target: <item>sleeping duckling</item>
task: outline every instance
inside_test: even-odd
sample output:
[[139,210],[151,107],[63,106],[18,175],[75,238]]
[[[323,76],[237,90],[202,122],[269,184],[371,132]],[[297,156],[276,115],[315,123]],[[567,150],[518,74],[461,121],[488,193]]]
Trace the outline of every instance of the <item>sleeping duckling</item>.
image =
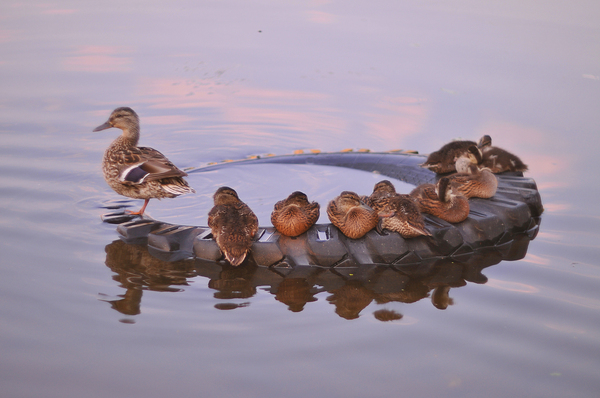
[[457,173],[448,176],[453,191],[468,198],[476,197],[481,198],[490,198],[496,193],[498,182],[496,177],[489,169],[485,168],[480,170],[474,162],[469,157],[461,157],[456,162]]
[[[487,135],[480,140],[480,147],[482,150],[482,161],[479,167],[487,167],[494,173],[500,173],[508,171],[515,172],[524,172],[528,170],[528,166],[522,162],[520,158],[513,154],[501,148],[497,147],[491,146],[491,136]],[[483,148],[481,145],[482,141],[485,145]]]
[[293,237],[297,236],[305,232],[318,220],[320,212],[320,205],[316,202],[309,202],[307,196],[303,192],[297,191],[291,194],[285,199],[277,202],[271,215],[271,221],[275,228],[283,235]]
[[208,215],[208,226],[211,228],[212,234],[218,246],[228,262],[234,266],[240,265],[244,260],[253,243],[253,239],[258,229],[258,220],[256,216],[248,206],[243,202],[239,198],[236,191],[228,187],[219,187],[213,196],[214,202],[214,206],[210,211]]
[[423,213],[428,213],[448,222],[453,223],[463,222],[467,218],[470,209],[468,200],[465,196],[455,194],[448,178],[443,176],[436,184],[423,184],[415,188],[409,195],[416,199],[419,210]]
[[383,180],[377,183],[376,183],[370,196],[363,196],[363,201],[365,203],[376,211],[378,211],[381,203],[383,199],[394,196],[398,195],[392,183],[388,180]]
[[121,195],[136,199],[145,199],[144,206],[137,212],[126,211],[130,214],[142,216],[151,198],[173,198],[183,194],[195,192],[182,177],[188,174],[179,169],[157,150],[147,147],[138,147],[140,132],[139,120],[138,116],[131,108],[122,107],[114,110],[107,121],[93,130],[95,132],[114,127],[122,129],[122,135],[115,139],[105,151],[102,165],[104,177],[109,186],[116,192]]
[[453,141],[444,145],[438,151],[432,152],[421,166],[429,169],[439,174],[451,173],[456,171],[455,164],[454,165],[456,159],[467,154],[470,147],[475,146],[481,148],[487,145],[491,145],[491,139],[489,143],[482,138],[477,145],[474,141],[465,140],[457,141]]
[[327,209],[328,216],[333,225],[337,227],[343,234],[352,239],[357,239],[363,236],[377,225],[378,221],[378,216],[376,211],[361,202],[360,198],[356,193],[348,191],[344,191],[337,197],[329,202]]
[[404,238],[411,238],[421,236],[431,236],[431,233],[426,229],[423,218],[417,206],[409,195],[396,194],[398,195],[384,198],[379,201],[379,206],[380,210],[379,214],[380,220],[377,226],[377,230],[381,233],[383,229],[398,232]]
[[403,237],[408,238],[423,235],[431,235],[425,228],[423,220],[415,201],[408,195],[398,194],[393,184],[388,180],[383,180],[374,185],[372,194],[365,198],[365,202],[376,211],[380,219],[376,228],[380,234],[383,228],[400,233]]

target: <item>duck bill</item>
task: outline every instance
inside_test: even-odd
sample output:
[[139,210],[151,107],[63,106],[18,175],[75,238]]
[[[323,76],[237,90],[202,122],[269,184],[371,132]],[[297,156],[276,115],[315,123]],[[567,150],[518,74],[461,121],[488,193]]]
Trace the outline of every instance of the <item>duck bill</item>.
[[96,132],[104,130],[112,127],[112,125],[108,121],[103,124],[97,127],[92,131],[95,132]]
[[395,215],[395,211],[391,211],[389,212],[380,212],[379,211],[378,216],[380,219],[384,218],[393,217]]

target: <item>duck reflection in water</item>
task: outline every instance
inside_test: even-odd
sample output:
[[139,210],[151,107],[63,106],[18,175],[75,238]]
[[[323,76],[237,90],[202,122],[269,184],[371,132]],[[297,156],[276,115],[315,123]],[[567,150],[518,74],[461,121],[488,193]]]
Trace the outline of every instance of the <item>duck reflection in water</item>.
[[313,288],[305,278],[285,278],[278,286],[275,295],[275,299],[287,305],[289,310],[293,312],[298,312],[302,311],[307,303],[317,301],[317,297],[314,297],[315,292]]
[[147,290],[163,292],[177,292],[183,290],[176,286],[188,286],[187,279],[196,276],[193,261],[187,261],[165,262],[158,259],[149,253],[146,245],[138,244],[128,244],[120,240],[116,240],[105,247],[106,255],[105,263],[114,273],[113,280],[119,283],[126,291],[124,295],[119,295],[117,299],[104,298],[103,301],[109,302],[112,308],[125,315],[137,315],[141,313],[140,307],[143,291]]
[[[327,292],[326,300],[335,307],[334,313],[345,319],[351,320],[359,317],[369,305],[386,306],[373,311],[374,318],[381,321],[397,321],[403,319],[403,315],[387,307],[392,303],[413,303],[429,297],[436,308],[443,310],[454,304],[450,294],[451,288],[459,288],[469,282],[482,284],[488,282],[481,270],[506,259],[506,253],[493,249],[477,251],[466,258],[465,263],[447,259],[425,261],[399,270],[385,265],[364,265],[351,271],[333,268],[309,267],[258,267],[250,257],[245,267],[235,267],[226,263],[195,259],[190,259],[168,262],[156,258],[149,252],[146,244],[130,244],[117,240],[106,246],[106,265],[116,274],[112,277],[126,292],[113,298],[102,294],[102,301],[110,303],[112,308],[125,315],[134,316],[143,312],[141,303],[144,290],[163,292],[184,292],[190,278],[204,277],[209,280],[208,287],[214,291],[215,308],[221,310],[244,308],[250,305],[249,299],[257,294],[258,289],[271,293],[275,299],[285,305],[293,312],[301,312],[307,304],[317,301],[320,293]],[[510,254],[514,260],[525,256],[528,241],[525,237],[522,242],[516,242]]]

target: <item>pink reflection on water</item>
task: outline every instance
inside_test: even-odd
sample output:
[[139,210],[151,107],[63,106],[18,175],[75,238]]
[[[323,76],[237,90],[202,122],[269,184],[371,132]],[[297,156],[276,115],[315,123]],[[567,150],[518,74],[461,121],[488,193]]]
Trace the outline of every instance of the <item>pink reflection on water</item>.
[[55,15],[68,15],[76,13],[79,10],[73,9],[49,9],[43,11],[44,14]]
[[264,131],[275,127],[295,131],[317,132],[325,131],[331,134],[341,134],[345,130],[346,122],[337,116],[332,116],[336,112],[330,108],[330,96],[318,93],[284,90],[257,89],[237,84],[234,88],[209,81],[186,81],[167,79],[143,79],[138,87],[140,98],[147,98],[151,108],[170,109],[209,108],[216,109],[222,114],[221,118],[228,121],[220,125],[221,127],[241,131],[246,135],[258,137],[273,137],[274,133]]
[[14,34],[14,33],[8,30],[0,30],[0,43],[9,42],[13,38]]
[[489,279],[486,285],[495,288],[514,292],[527,293],[538,293],[539,289],[533,286],[522,283],[510,281],[506,281],[498,279]]
[[572,208],[571,204],[565,203],[551,203],[546,202],[543,204],[544,208],[544,212],[547,213],[559,213],[568,210]]
[[197,118],[181,115],[163,115],[159,116],[147,116],[143,118],[144,123],[155,125],[179,125],[188,123],[197,120]]
[[337,17],[335,15],[321,11],[312,10],[307,12],[308,16],[308,20],[311,22],[323,24],[329,24],[333,23],[337,21]]
[[127,57],[120,55],[132,53],[132,50],[122,46],[83,46],[74,51],[74,55],[67,57],[63,62],[64,69],[68,71],[101,73],[112,72],[126,72],[131,70],[133,61],[131,57]]
[[526,257],[520,261],[541,265],[546,265],[550,264],[550,259],[529,253],[527,253]]
[[278,90],[249,87],[244,82],[236,81],[224,85],[217,77],[202,79],[140,79],[137,95],[141,98],[145,98],[150,108],[161,109],[198,109],[199,119],[203,109],[217,110],[220,114],[219,119],[228,121],[219,125],[221,129],[238,132],[247,137],[274,137],[284,131],[302,133],[306,134],[291,134],[288,138],[297,142],[295,146],[310,147],[326,145],[339,149],[344,148],[365,137],[375,138],[388,149],[398,149],[404,138],[421,132],[428,114],[428,102],[422,98],[410,97],[384,97],[376,100],[374,104],[366,104],[365,111],[357,115],[364,127],[360,128],[358,137],[352,136],[351,124],[356,124],[356,120],[349,120],[343,117],[343,111],[336,106],[336,98],[328,94],[315,92],[292,90]]
[[[523,162],[529,166],[529,171],[525,174],[534,175],[538,178],[551,177],[555,180],[557,175],[567,173],[573,164],[574,157],[558,148],[553,147],[552,139],[548,138],[554,136],[553,132],[525,126],[506,121],[496,120],[492,120],[483,124],[478,130],[477,138],[487,134],[492,137],[492,144],[508,151],[520,157]],[[557,150],[560,156],[557,156]]]
[[422,132],[428,113],[428,108],[424,105],[428,102],[424,98],[406,97],[396,97],[394,98],[384,98],[374,107],[384,112],[375,112],[368,114],[371,121],[366,123],[368,130],[370,136],[375,136],[381,139],[392,149],[417,149],[415,148],[394,148],[402,144],[403,138]]

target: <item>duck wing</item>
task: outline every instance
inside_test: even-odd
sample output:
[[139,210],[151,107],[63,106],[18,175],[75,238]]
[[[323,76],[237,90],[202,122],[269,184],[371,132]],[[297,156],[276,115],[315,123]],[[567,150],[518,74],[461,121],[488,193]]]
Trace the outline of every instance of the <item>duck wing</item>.
[[140,184],[145,182],[159,180],[172,177],[183,177],[188,175],[178,168],[161,153],[153,148],[141,147],[137,148],[131,148],[114,151],[110,154],[110,162],[116,165],[118,172],[118,177],[121,182],[131,184]]
[[246,204],[242,202],[242,203],[235,204],[240,215],[241,223],[244,227],[243,227],[245,235],[252,239],[258,231],[258,219],[254,212]]

